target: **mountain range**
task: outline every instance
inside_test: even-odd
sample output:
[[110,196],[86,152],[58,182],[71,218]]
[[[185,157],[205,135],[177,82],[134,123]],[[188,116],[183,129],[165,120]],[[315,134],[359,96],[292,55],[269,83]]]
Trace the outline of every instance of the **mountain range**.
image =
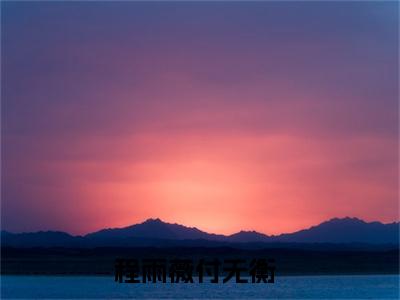
[[385,224],[378,222],[368,222],[355,218],[334,218],[315,226],[306,229],[291,233],[270,236],[254,231],[243,231],[230,235],[211,234],[200,230],[194,227],[188,227],[177,224],[166,223],[159,219],[148,219],[142,223],[122,228],[111,228],[98,231],[81,236],[73,236],[65,232],[53,231],[44,231],[25,233],[12,233],[5,231],[1,231],[1,241],[2,247],[16,247],[20,248],[33,247],[133,247],[155,246],[157,247],[182,246],[210,247],[217,246],[252,247],[264,247],[269,245],[308,244],[342,244],[399,245],[399,222]]

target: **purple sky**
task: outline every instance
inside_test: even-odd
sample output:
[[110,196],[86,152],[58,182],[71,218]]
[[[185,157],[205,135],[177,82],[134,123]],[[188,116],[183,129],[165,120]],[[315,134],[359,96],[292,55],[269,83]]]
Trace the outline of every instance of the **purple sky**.
[[300,229],[332,217],[355,216],[367,220],[398,221],[398,2],[305,2],[150,2],[2,2],[2,228],[10,231],[56,230],[83,233],[101,228],[128,225],[153,217],[198,227],[212,232],[229,233],[239,229],[253,229],[267,233],[279,233]]

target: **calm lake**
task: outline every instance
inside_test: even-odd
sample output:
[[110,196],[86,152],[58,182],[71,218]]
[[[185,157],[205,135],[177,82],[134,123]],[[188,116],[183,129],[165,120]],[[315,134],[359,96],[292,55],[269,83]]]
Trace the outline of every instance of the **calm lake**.
[[399,299],[399,275],[366,275],[354,276],[287,276],[277,277],[275,283],[271,284],[237,284],[233,282],[214,284],[209,283],[177,284],[163,283],[133,284],[124,283],[120,284],[115,282],[113,277],[79,276],[1,276],[1,298],[45,298],[49,299],[62,298],[158,298],[221,298],[238,299],[259,298],[270,299],[279,298],[302,299],[319,299],[323,298],[338,299]]

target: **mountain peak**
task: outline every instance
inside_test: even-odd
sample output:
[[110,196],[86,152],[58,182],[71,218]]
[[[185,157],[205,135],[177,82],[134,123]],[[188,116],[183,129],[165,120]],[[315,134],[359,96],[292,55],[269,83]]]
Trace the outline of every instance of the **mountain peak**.
[[141,224],[157,223],[159,224],[161,223],[165,224],[165,222],[164,222],[159,218],[150,218],[146,220]]
[[351,217],[347,216],[342,218],[335,217],[337,218],[333,218],[325,222],[328,222],[326,223],[339,222],[356,223],[366,223],[366,222],[356,217]]

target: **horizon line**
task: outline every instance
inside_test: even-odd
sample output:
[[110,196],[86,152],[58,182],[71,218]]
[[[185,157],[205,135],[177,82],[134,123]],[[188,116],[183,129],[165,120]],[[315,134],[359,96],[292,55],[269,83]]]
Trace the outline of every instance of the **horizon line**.
[[73,237],[81,237],[104,230],[122,229],[133,226],[143,224],[149,221],[159,221],[162,223],[172,225],[177,225],[192,229],[196,229],[204,233],[212,235],[218,235],[227,237],[243,232],[249,232],[256,233],[270,237],[274,237],[286,234],[290,234],[305,230],[308,230],[314,227],[316,227],[324,223],[329,222],[335,220],[344,220],[348,219],[353,220],[357,220],[367,224],[375,223],[379,223],[383,225],[398,224],[400,223],[400,220],[391,222],[385,223],[381,221],[366,221],[363,219],[356,217],[352,217],[346,216],[344,217],[333,217],[324,221],[320,221],[320,223],[311,226],[306,228],[299,229],[295,231],[289,232],[284,232],[277,234],[269,234],[253,230],[247,230],[241,229],[240,231],[234,232],[230,234],[226,234],[210,232],[200,229],[199,227],[165,221],[158,217],[151,217],[147,218],[143,221],[137,223],[124,226],[120,227],[109,227],[101,228],[97,230],[83,234],[72,234],[66,231],[60,230],[46,230],[28,231],[14,232],[2,229],[1,229],[0,233],[5,232],[13,234],[25,234],[45,232],[50,232],[65,233]]

